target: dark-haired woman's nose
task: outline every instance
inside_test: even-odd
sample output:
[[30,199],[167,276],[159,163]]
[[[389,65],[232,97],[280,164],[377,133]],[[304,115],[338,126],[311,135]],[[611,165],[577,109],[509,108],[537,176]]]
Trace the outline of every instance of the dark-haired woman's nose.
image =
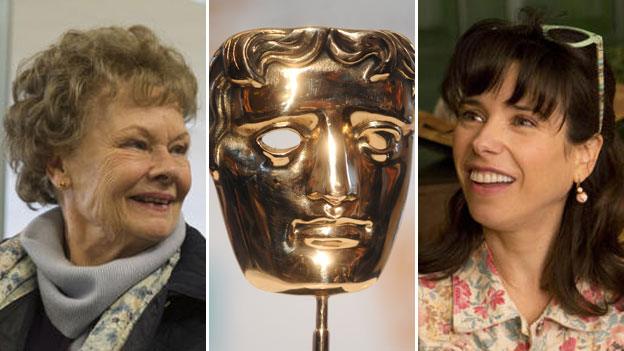
[[475,130],[472,142],[472,148],[475,154],[482,156],[498,154],[502,151],[503,147],[504,130],[500,124],[490,119],[482,124],[479,128]]

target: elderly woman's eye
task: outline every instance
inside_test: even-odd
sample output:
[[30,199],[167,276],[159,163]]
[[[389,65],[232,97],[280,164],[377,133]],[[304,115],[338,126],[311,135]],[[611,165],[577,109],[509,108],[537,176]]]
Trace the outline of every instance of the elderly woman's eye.
[[276,128],[268,131],[260,135],[257,139],[258,145],[266,152],[276,155],[284,155],[298,147],[301,143],[302,138],[298,132],[290,128]]
[[136,139],[132,139],[122,143],[122,147],[124,148],[128,148],[140,150],[145,151],[143,150],[148,150],[149,146],[147,142],[142,140]]
[[185,155],[187,154],[188,149],[188,145],[186,144],[179,144],[172,147],[171,146],[170,152],[174,154]]
[[371,158],[376,161],[382,162],[391,157],[393,153],[397,151],[400,139],[401,139],[401,133],[397,130],[393,128],[378,128],[368,128],[358,134],[358,144],[361,149],[366,150]]

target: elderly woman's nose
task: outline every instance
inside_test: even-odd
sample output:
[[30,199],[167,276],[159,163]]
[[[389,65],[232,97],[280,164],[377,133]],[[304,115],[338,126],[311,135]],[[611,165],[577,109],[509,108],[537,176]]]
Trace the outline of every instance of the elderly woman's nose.
[[472,148],[475,153],[479,155],[492,154],[496,154],[502,151],[504,143],[504,129],[499,122],[498,124],[490,119],[482,124],[475,132],[472,142]]
[[164,148],[156,148],[152,154],[151,162],[150,177],[162,181],[171,182],[178,176],[182,169],[183,165],[179,160],[180,156],[171,153],[168,149],[163,147]]

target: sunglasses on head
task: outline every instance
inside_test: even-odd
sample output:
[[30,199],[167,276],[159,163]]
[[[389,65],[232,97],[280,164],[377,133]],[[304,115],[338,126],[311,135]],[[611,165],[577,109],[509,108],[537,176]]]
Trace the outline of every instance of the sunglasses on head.
[[[600,35],[575,27],[559,25],[542,25],[542,27],[545,37],[556,42],[565,44],[575,48],[580,48],[595,44],[596,48],[598,79],[599,107],[599,124],[598,133],[600,133],[602,129],[604,110],[604,57],[603,40]],[[558,38],[553,38],[549,33],[560,30],[565,31],[571,31],[575,33],[581,34],[579,41],[564,41]]]

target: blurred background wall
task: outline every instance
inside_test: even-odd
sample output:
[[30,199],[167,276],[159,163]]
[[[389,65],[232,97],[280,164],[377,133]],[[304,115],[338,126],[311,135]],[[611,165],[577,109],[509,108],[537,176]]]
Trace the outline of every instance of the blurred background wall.
[[[7,105],[9,94],[8,92],[9,88],[9,49],[10,27],[11,23],[10,18],[10,0],[0,0],[0,111],[4,111]],[[0,239],[4,234],[4,200],[5,188],[4,184],[5,172],[4,156],[2,150],[3,148],[0,142]],[[0,133],[2,130],[1,123],[0,125]],[[1,142],[2,137],[0,137]]]
[[563,24],[579,27],[602,35],[608,52],[610,47],[624,46],[624,0],[597,0],[593,1],[579,0],[418,0],[419,13],[418,30],[419,34],[418,51],[419,79],[418,101],[420,109],[432,111],[439,96],[439,89],[444,71],[457,40],[462,33],[476,21],[487,18],[496,18],[515,20],[520,9],[526,5],[545,10],[554,24]]
[[[197,119],[188,126],[191,134],[192,143],[189,155],[192,169],[193,184],[184,204],[183,211],[189,223],[205,234],[206,164],[205,160],[206,138],[206,122],[205,83],[206,71],[205,2],[188,0],[171,1],[167,0],[135,0],[131,1],[117,0],[102,1],[92,0],[52,0],[48,1],[26,0],[0,0],[0,78],[4,69],[8,72],[8,79],[0,79],[0,109],[4,111],[7,107],[2,105],[2,99],[7,99],[9,83],[14,79],[18,64],[35,53],[46,48],[58,39],[61,34],[70,29],[86,29],[99,26],[144,24],[154,30],[163,42],[176,48],[182,53],[196,75],[199,83]],[[5,164],[4,195],[0,197],[4,205],[4,221],[0,236],[11,236],[21,231],[30,220],[44,210],[32,211],[18,198],[14,190],[15,178],[12,171]],[[2,54],[7,56],[8,62],[3,65]]]
[[[315,299],[310,296],[296,296],[270,293],[258,290],[245,281],[230,246],[214,186],[210,180],[209,190],[209,267],[210,271],[209,292],[210,305],[209,316],[210,349],[222,351],[258,350],[286,351],[311,349],[315,318]],[[411,351],[415,349],[414,334],[414,270],[415,184],[412,178],[406,206],[392,252],[379,281],[368,289],[357,293],[336,295],[329,299],[329,314],[330,346],[332,350],[366,350]],[[225,39],[238,32],[248,29],[264,27],[292,27],[315,25],[359,29],[389,29],[403,34],[413,41],[415,36],[415,0],[374,1],[342,0],[291,1],[271,0],[260,1],[244,0],[210,0],[209,5],[209,54],[213,53]]]

